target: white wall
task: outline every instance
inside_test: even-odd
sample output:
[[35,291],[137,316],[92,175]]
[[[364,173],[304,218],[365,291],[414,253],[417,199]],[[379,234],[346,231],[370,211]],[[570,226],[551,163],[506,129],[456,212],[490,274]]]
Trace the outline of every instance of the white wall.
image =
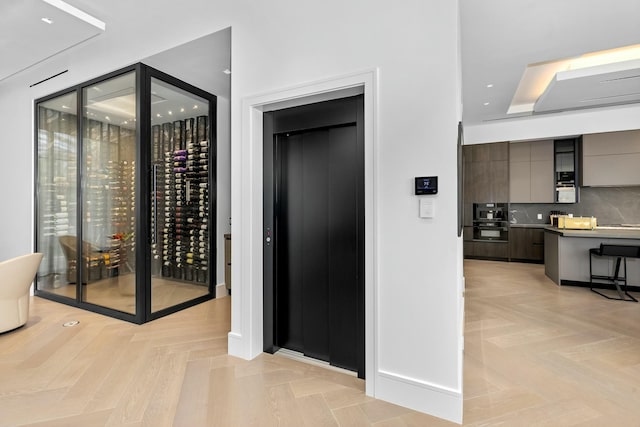
[[513,141],[571,136],[594,133],[640,129],[640,106],[635,104],[613,107],[574,111],[562,113],[542,115],[469,126],[465,126],[464,131],[465,144],[472,144],[505,141]]
[[[107,33],[97,38],[0,87],[0,125],[5,130],[0,147],[15,154],[18,164],[0,171],[0,178],[16,183],[16,187],[2,191],[3,199],[11,199],[11,210],[6,203],[0,213],[1,255],[31,248],[31,193],[32,99],[110,71],[176,45],[223,28],[232,27],[231,149],[233,264],[232,332],[236,338],[229,350],[242,357],[254,357],[259,350],[249,344],[262,330],[250,328],[251,319],[241,313],[260,313],[261,281],[255,245],[245,224],[260,225],[262,212],[245,190],[256,186],[251,160],[255,148],[247,144],[249,123],[242,122],[243,100],[255,95],[366,70],[378,69],[374,125],[376,142],[373,158],[377,173],[373,190],[376,223],[374,249],[375,324],[366,326],[374,329],[375,365],[367,383],[372,382],[374,396],[456,421],[462,420],[461,287],[462,279],[461,242],[456,233],[456,130],[459,113],[458,54],[458,4],[450,0],[403,0],[392,4],[381,0],[307,2],[288,0],[252,1],[157,0],[151,10],[136,2],[117,0],[108,3],[110,13],[121,18],[107,22]],[[435,197],[436,218],[418,219],[418,198],[412,194],[414,176],[439,175],[440,191]],[[30,90],[26,84],[68,67],[70,72]],[[189,9],[189,25],[181,25],[175,15]]]
[[230,102],[227,98],[218,97],[217,116],[218,123],[217,146],[217,201],[217,256],[216,269],[217,275],[217,284],[225,283],[224,234],[231,233],[231,225],[230,221],[231,215],[231,136],[230,132],[231,120],[230,112],[231,108]]
[[32,130],[33,124],[31,99],[25,96],[22,88],[15,87],[7,88],[0,89],[0,128],[4,129],[3,135],[0,139],[0,150],[11,153],[11,160],[6,162],[0,169],[0,239],[0,260],[4,260],[33,251],[33,147]]
[[[243,108],[242,101],[257,95],[377,67],[379,73],[377,115],[377,146],[374,155],[378,174],[374,191],[377,225],[375,236],[376,343],[377,356],[373,378],[375,396],[460,421],[462,403],[458,313],[460,297],[458,290],[461,275],[459,242],[456,236],[456,213],[457,39],[457,4],[450,1],[425,2],[420,0],[397,3],[392,7],[386,2],[316,2],[311,7],[284,1],[254,4],[250,12],[233,25],[232,82],[232,233],[234,237],[233,267],[234,297],[230,352],[251,358],[262,350],[251,341],[254,334],[261,334],[260,325],[250,314],[260,317],[261,267],[259,246],[261,206],[248,192],[259,187],[259,169],[253,156],[261,148],[253,143],[247,129],[252,118]],[[412,194],[414,176],[439,175],[441,188],[436,200],[436,218],[431,221],[418,218],[418,198]]]

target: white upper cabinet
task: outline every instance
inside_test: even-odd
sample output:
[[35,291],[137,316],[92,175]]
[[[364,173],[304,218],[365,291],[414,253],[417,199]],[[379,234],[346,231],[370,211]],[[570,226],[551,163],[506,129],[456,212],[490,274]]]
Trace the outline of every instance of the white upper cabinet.
[[583,135],[582,153],[583,153],[582,186],[631,186],[640,185],[640,130],[614,132]]

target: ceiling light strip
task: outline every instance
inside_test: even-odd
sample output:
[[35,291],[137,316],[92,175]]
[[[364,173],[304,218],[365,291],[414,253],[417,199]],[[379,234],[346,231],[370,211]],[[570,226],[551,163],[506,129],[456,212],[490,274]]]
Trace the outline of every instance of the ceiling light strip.
[[106,24],[102,21],[71,5],[61,0],[41,0],[46,3],[59,9],[103,31],[106,29]]

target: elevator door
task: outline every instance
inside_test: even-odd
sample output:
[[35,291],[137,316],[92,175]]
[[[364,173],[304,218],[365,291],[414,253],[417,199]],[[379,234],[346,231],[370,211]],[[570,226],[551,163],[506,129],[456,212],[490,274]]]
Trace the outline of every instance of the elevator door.
[[326,361],[333,365],[355,371],[364,377],[363,242],[364,206],[363,183],[363,153],[358,121],[332,126],[279,133],[273,136],[274,224],[273,236],[274,256],[274,326],[273,345],[303,353],[307,356]]

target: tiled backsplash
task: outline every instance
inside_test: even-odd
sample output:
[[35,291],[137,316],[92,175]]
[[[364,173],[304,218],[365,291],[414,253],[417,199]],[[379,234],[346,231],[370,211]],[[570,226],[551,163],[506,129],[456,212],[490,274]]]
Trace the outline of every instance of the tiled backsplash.
[[[640,186],[633,187],[586,187],[580,188],[580,202],[573,204],[530,204],[516,203],[510,204],[510,213],[509,218],[511,223],[528,224],[534,224],[549,223],[549,211],[561,211],[578,216],[596,217],[599,225],[626,224],[640,224]],[[541,220],[537,219],[539,212],[543,216]]]

